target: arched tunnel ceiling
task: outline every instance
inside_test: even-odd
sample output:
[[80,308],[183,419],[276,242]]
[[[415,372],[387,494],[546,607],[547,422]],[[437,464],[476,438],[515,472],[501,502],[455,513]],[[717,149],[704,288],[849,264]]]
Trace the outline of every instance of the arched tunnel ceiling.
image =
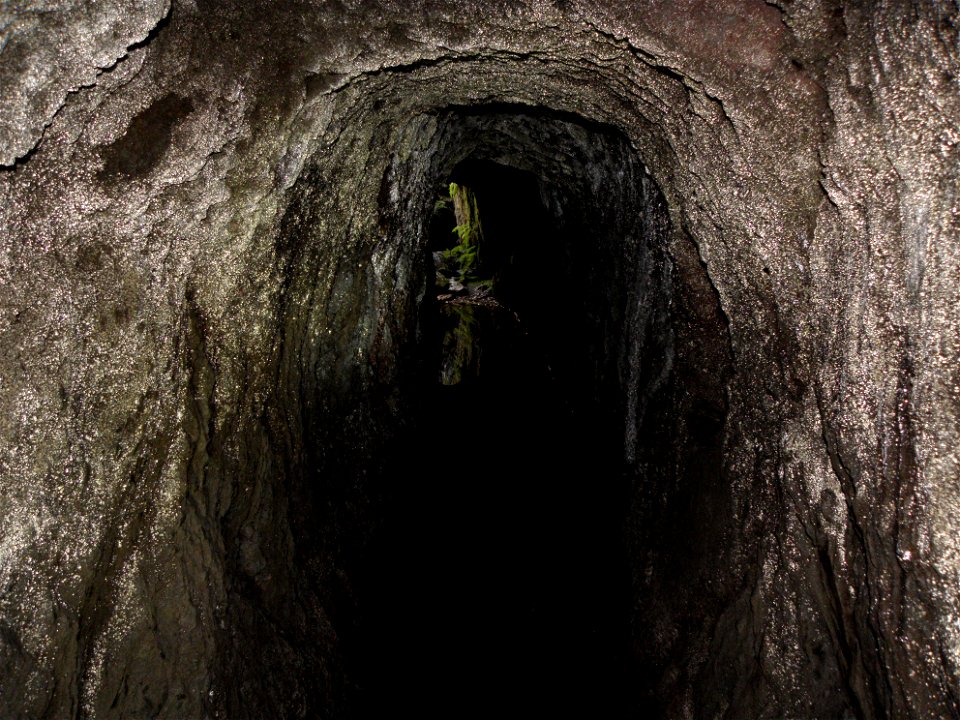
[[[657,649],[640,664],[668,717],[788,715],[954,717],[958,710],[960,443],[960,255],[958,251],[958,8],[950,3],[722,0],[678,2],[307,2],[237,3],[186,1],[6,5],[0,12],[0,335],[0,509],[0,676],[0,715],[26,717],[239,714],[237,696],[218,669],[253,616],[273,617],[292,594],[301,598],[284,620],[313,634],[312,653],[296,654],[279,635],[259,638],[293,694],[254,680],[257,662],[236,666],[255,708],[297,706],[297,673],[314,672],[310,712],[344,717],[335,587],[347,562],[331,540],[356,525],[368,500],[346,480],[330,480],[323,503],[300,483],[314,460],[332,478],[348,477],[348,462],[383,449],[371,428],[389,431],[402,365],[397,359],[423,287],[419,240],[435,185],[459,158],[444,142],[463,132],[462,115],[487,110],[569,124],[577,151],[589,156],[594,130],[619,137],[665,198],[670,228],[650,242],[670,275],[671,338],[694,338],[705,327],[730,336],[679,358],[732,358],[732,376],[716,373],[728,408],[716,468],[722,481],[723,553],[700,552],[717,585],[695,633],[647,592]],[[303,529],[291,508],[306,497],[330,509],[304,578],[291,556]],[[517,119],[522,142],[488,141],[533,168],[563,167],[564,147],[535,147],[538,129]],[[598,154],[596,187],[609,188],[611,153]],[[660,571],[637,560],[637,578]]]

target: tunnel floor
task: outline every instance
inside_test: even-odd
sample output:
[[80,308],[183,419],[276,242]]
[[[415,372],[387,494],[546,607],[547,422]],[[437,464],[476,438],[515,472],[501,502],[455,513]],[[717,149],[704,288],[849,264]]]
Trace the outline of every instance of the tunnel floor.
[[417,717],[454,717],[527,713],[533,716],[619,717],[625,712],[628,575],[619,536],[623,519],[617,503],[617,456],[603,441],[596,423],[569,408],[568,392],[552,379],[544,357],[507,310],[481,307],[477,316],[483,339],[478,374],[450,387],[436,382],[424,388],[425,412],[412,472],[396,475],[393,500],[357,588],[366,627],[356,646],[355,701],[361,717],[386,717],[408,712]]

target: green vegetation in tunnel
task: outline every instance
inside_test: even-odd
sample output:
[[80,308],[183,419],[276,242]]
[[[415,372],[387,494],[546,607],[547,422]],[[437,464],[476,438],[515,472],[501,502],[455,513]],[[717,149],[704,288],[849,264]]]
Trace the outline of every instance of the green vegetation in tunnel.
[[[625,714],[628,646],[629,576],[622,539],[624,498],[619,434],[593,408],[590,387],[577,388],[553,366],[574,347],[585,318],[573,312],[574,300],[559,297],[575,280],[563,266],[559,229],[542,203],[536,176],[492,163],[465,163],[455,170],[452,196],[483,212],[483,241],[473,283],[458,277],[429,296],[423,347],[430,373],[421,389],[426,400],[417,445],[391,506],[356,591],[369,622],[355,649],[357,707],[363,717],[383,717],[405,711],[420,717],[494,716],[514,712],[541,717],[568,715],[616,717]],[[453,217],[462,228],[465,215],[446,212],[441,202],[433,232],[433,259],[464,241],[464,232],[450,238]],[[468,358],[451,356],[469,346]],[[449,341],[459,335],[460,350]]]

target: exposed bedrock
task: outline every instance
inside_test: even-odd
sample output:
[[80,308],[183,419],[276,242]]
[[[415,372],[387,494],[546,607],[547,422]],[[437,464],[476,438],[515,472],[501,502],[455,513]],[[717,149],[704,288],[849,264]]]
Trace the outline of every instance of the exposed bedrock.
[[[547,613],[531,621],[544,645],[540,668],[535,642],[474,658],[462,691],[491,699],[514,656],[529,658],[540,696],[528,710],[572,707],[601,716],[684,718],[936,718],[960,716],[960,325],[958,15],[957,3],[724,0],[720,2],[222,2],[8,3],[0,12],[0,681],[2,718],[381,718],[387,692],[416,679],[403,660],[426,650],[377,644],[415,636],[403,624],[429,623],[404,575],[393,560],[408,548],[444,548],[461,574],[457,544],[473,532],[468,508],[419,545],[398,532],[406,512],[430,523],[468,475],[492,527],[532,528],[532,547],[545,548],[545,589],[527,588]],[[529,366],[488,358],[506,384],[476,392],[448,418],[436,416],[437,311],[429,245],[434,205],[452,180],[475,188],[499,268],[503,338],[534,353]],[[506,609],[485,618],[466,600],[461,626],[524,628]],[[403,706],[429,716],[443,692],[422,678]],[[438,457],[464,462],[435,496],[428,479]],[[479,443],[459,457],[448,443],[454,427]],[[498,471],[503,442],[528,459]],[[451,669],[472,653],[452,643]],[[559,589],[568,554],[570,595]],[[457,714],[480,706],[460,696]],[[478,567],[481,585],[501,581]]]

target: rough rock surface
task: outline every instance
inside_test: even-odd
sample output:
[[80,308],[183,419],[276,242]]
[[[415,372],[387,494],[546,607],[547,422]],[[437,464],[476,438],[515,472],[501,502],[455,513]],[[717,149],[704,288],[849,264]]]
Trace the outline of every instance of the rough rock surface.
[[0,12],[0,562],[0,717],[349,717],[355,691],[344,649],[356,620],[350,578],[415,405],[417,316],[424,285],[424,231],[437,186],[471,152],[540,174],[586,230],[609,217],[607,277],[615,280],[605,326],[625,333],[589,350],[605,373],[596,385],[618,415],[627,483],[625,535],[633,570],[633,708],[664,717],[960,717],[960,214],[958,5],[954,2],[839,3],[828,0],[686,2],[277,0],[268,4],[175,0],[165,2],[7,3]]

